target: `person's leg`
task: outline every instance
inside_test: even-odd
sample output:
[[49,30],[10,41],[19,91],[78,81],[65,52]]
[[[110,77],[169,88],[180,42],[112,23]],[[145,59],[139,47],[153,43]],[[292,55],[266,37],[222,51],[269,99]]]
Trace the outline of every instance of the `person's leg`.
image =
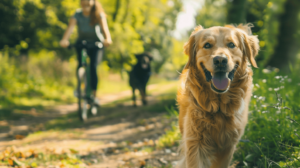
[[95,98],[96,97],[96,93],[98,82],[97,68],[98,64],[102,61],[102,57],[103,57],[104,50],[102,49],[94,48],[96,49],[91,49],[89,53],[88,53],[90,57],[90,64],[91,62],[90,67],[91,79],[91,83],[92,93]]

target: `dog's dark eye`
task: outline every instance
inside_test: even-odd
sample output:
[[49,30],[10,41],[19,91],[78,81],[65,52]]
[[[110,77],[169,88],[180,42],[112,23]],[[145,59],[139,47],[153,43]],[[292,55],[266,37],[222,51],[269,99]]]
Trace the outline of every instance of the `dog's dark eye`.
[[213,46],[209,43],[205,43],[204,48],[207,49],[211,48]]
[[230,48],[235,48],[235,47],[234,43],[231,42],[226,45]]

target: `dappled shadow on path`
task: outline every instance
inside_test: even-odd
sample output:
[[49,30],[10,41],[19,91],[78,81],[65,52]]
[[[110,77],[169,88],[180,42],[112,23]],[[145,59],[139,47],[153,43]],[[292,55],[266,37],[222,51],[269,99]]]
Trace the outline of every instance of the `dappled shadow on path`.
[[[15,120],[5,120],[0,122],[0,152],[4,150],[9,146],[14,146],[20,150],[37,149],[46,151],[50,149],[55,149],[59,151],[65,151],[71,149],[77,150],[83,157],[87,155],[95,155],[99,162],[93,165],[99,166],[107,164],[116,163],[117,157],[129,158],[140,158],[136,160],[129,161],[138,164],[138,160],[149,160],[150,155],[141,155],[140,150],[144,150],[144,147],[155,148],[155,143],[165,131],[171,129],[171,122],[175,120],[167,117],[167,108],[175,107],[175,93],[161,93],[155,92],[148,96],[148,105],[142,107],[140,102],[138,102],[138,107],[133,107],[129,98],[126,98],[108,103],[100,107],[97,116],[92,116],[84,123],[80,122],[76,111],[77,105],[75,104],[58,106],[53,108],[30,108],[22,111],[14,110],[12,114],[20,116]],[[173,156],[176,149],[172,149],[173,152],[166,154],[173,158]],[[16,140],[16,135],[24,135],[20,140]],[[157,156],[162,155],[158,151]]]

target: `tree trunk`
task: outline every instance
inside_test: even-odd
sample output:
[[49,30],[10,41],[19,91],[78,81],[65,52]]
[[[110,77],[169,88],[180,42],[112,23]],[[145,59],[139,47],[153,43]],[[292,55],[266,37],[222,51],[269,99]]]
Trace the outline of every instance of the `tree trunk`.
[[227,0],[228,8],[227,19],[227,23],[230,24],[236,24],[245,23],[246,21],[246,4],[247,0]]
[[113,21],[115,22],[119,11],[120,5],[120,0],[116,0],[115,12],[113,14]]
[[267,65],[271,66],[272,67],[276,67],[283,71],[288,71],[289,69],[289,64],[291,64],[295,63],[296,59],[296,55],[298,50],[298,40],[296,39],[296,35],[299,21],[298,16],[300,8],[300,1],[298,0],[286,0],[284,8],[284,12],[281,16],[279,22],[280,20],[279,34],[277,40],[278,43],[274,50],[274,53],[270,58]]
[[124,15],[121,23],[125,23],[126,19],[128,15],[129,10],[130,0],[126,0],[126,4],[125,13]]

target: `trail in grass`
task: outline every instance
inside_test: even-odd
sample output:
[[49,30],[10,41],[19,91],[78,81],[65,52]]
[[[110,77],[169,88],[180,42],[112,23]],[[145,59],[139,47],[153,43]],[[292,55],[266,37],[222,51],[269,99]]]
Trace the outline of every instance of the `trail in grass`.
[[[98,115],[89,119],[86,123],[79,122],[76,113],[77,104],[72,104],[46,108],[41,111],[34,109],[19,111],[14,112],[17,113],[27,114],[22,118],[14,120],[1,121],[0,125],[5,126],[3,130],[0,129],[0,152],[6,151],[21,152],[32,151],[36,154],[41,153],[45,155],[54,155],[60,157],[65,156],[62,154],[74,154],[78,159],[78,163],[79,167],[93,167],[98,168],[105,167],[140,167],[144,165],[159,167],[170,165],[177,159],[176,147],[171,148],[158,147],[158,140],[167,130],[171,129],[171,122],[177,119],[166,117],[167,112],[166,107],[174,106],[175,102],[175,97],[176,83],[170,83],[163,85],[152,85],[148,86],[149,93],[147,106],[141,106],[140,100],[136,108],[132,107],[130,99],[131,91],[125,91],[118,94],[108,95],[100,97],[102,106]],[[20,157],[26,165],[35,162],[42,167],[47,167],[55,165],[59,167],[65,166],[64,159],[58,159],[58,161],[46,161],[39,163],[38,159],[32,159],[30,160]]]

